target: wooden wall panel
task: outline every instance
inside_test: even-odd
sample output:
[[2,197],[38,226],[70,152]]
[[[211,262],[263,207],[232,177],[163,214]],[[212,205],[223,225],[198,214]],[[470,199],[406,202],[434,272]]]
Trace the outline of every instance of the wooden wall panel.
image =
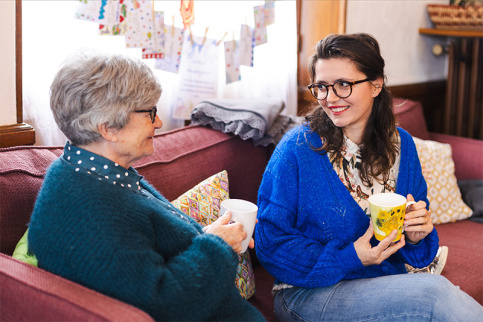
[[22,88],[22,11],[21,0],[16,0],[15,38],[16,72],[16,104],[17,124],[6,125],[0,126],[0,148],[21,145],[31,145],[35,143],[35,131],[33,127],[23,122],[23,111]]
[[314,48],[317,42],[326,36],[333,33],[345,34],[346,0],[329,0],[325,1],[309,0],[297,0],[298,64],[297,85],[298,83],[298,115],[302,114],[308,111],[313,103],[313,99],[307,87],[310,83],[310,79],[307,68],[307,60],[313,54]]

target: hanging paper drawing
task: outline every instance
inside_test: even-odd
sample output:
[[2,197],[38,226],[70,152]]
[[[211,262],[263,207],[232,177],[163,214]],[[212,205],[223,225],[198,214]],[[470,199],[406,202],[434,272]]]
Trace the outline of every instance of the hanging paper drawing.
[[105,3],[101,9],[99,17],[99,27],[100,35],[121,35],[125,34],[127,27],[125,21],[126,13],[126,9],[125,0],[103,0]]
[[127,30],[125,35],[126,48],[132,48],[153,47],[154,25],[154,21],[153,0],[133,0],[126,3],[126,18]]
[[154,68],[174,73],[178,73],[179,69],[180,60],[184,37],[184,30],[173,26],[165,26],[164,35],[165,35],[164,58],[162,59],[156,59]]
[[239,50],[238,49],[239,55],[239,64],[242,65],[253,67],[253,51],[255,44],[254,33],[254,29],[249,27],[248,25],[241,25],[240,33]]
[[240,71],[239,56],[240,58],[239,51],[239,42],[235,40],[231,40],[233,41],[228,41],[224,42],[225,60],[225,64],[226,84],[228,84],[240,80]]
[[98,0],[79,0],[79,2],[76,8],[75,14],[75,18],[77,19],[95,22],[99,21],[100,12],[101,10],[102,2]]
[[180,11],[184,26],[185,30],[187,28],[194,23],[194,1],[192,0],[181,0],[180,3]]
[[142,58],[144,59],[155,58],[160,59],[164,58],[165,44],[165,36],[164,17],[164,13],[161,11],[155,11],[154,18],[154,28],[153,32],[154,34],[153,38],[152,47],[147,47],[142,49]]
[[173,118],[178,119],[190,119],[191,112],[196,105],[203,100],[211,98],[217,97],[218,87],[218,49],[216,40],[195,36],[191,39],[189,33],[186,33],[182,52],[179,72],[180,76],[180,87],[176,104],[173,109]]
[[254,9],[255,32],[255,44],[256,46],[261,45],[267,43],[267,31],[265,23],[265,13],[264,6],[255,6]]
[[264,9],[264,16],[265,26],[271,25],[275,23],[275,1],[273,0],[265,0]]

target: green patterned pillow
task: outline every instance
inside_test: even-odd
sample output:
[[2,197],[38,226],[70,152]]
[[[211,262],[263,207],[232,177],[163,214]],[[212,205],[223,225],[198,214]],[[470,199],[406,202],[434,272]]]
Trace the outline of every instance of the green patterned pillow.
[[[210,224],[217,220],[219,216],[220,205],[222,201],[229,198],[229,186],[227,173],[225,170],[208,178],[183,194],[171,203],[184,213],[197,221],[200,225],[205,226]],[[235,283],[243,298],[248,299],[255,293],[255,279],[249,254],[248,251],[242,254],[238,254],[239,262]]]

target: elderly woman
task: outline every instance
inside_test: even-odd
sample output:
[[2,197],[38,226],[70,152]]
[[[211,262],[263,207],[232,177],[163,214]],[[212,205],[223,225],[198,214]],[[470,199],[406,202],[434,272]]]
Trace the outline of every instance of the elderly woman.
[[63,155],[52,164],[47,173],[33,212],[28,235],[29,251],[37,257],[39,267],[143,309],[157,320],[263,320],[262,315],[239,295],[234,282],[238,262],[237,254],[246,235],[240,223],[230,224],[230,214],[224,216],[203,231],[197,223],[179,211],[132,168],[134,162],[153,153],[153,137],[155,130],[162,127],[162,122],[156,114],[156,106],[161,94],[161,87],[151,70],[142,62],[119,55],[89,55],[81,54],[66,62],[58,72],[51,87],[51,106],[56,122],[68,139]]

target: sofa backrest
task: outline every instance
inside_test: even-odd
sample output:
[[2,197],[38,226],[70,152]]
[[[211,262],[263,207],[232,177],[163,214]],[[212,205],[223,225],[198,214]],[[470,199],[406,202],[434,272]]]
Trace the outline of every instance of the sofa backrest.
[[396,118],[398,126],[404,129],[413,136],[427,141],[430,137],[427,127],[421,103],[414,101],[406,99],[395,98],[393,101],[394,111]]
[[42,183],[47,168],[62,152],[62,147],[17,147],[0,149],[0,252],[11,255],[18,241],[24,234],[32,212],[36,197]]
[[[189,126],[156,135],[154,139],[155,150],[154,154],[135,163],[134,167],[169,200],[173,200],[208,177],[223,170],[227,170],[230,187],[230,197],[245,199],[256,203],[258,188],[265,168],[273,148],[255,147],[252,141],[244,141],[239,137],[201,126]],[[18,241],[26,230],[34,204],[48,166],[62,153],[62,147],[22,147],[0,149],[0,252],[11,255]],[[424,139],[429,138],[421,104],[413,101],[395,99],[394,108],[398,124],[414,136]]]
[[[252,141],[244,141],[238,137],[200,126],[190,126],[162,133],[155,136],[154,140],[155,152],[152,156],[140,160],[133,166],[169,200],[173,200],[205,179],[223,170],[227,170],[230,187],[230,197],[245,199],[256,203],[258,188],[266,165],[270,155],[270,148],[255,147]],[[23,147],[0,149],[0,252],[10,255],[27,228],[36,198],[48,166],[62,153],[62,147]]]

